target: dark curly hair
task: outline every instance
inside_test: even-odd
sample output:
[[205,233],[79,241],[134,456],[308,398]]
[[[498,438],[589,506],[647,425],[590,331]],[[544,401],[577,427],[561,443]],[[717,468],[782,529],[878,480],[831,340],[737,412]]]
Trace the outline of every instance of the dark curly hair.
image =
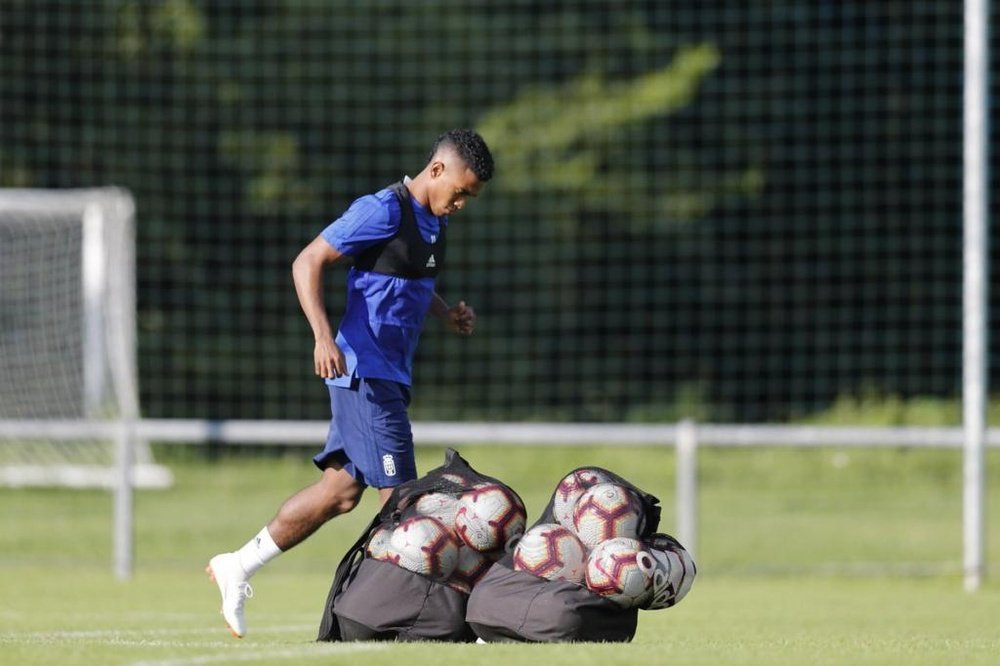
[[443,146],[451,147],[472,171],[480,181],[485,182],[491,180],[494,169],[494,162],[491,152],[482,137],[472,129],[452,129],[440,135],[434,143],[430,152],[431,158]]

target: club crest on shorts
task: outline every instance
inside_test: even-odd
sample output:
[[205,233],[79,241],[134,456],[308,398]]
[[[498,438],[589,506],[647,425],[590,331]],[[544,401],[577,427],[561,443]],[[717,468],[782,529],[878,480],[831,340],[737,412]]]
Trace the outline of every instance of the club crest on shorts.
[[396,468],[393,456],[390,454],[385,454],[382,458],[383,469],[385,474],[388,476],[396,476]]

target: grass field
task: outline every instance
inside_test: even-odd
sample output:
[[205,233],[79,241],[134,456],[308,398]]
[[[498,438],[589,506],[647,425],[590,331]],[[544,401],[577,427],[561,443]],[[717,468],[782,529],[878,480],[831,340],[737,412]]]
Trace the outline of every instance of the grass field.
[[[218,595],[201,570],[209,555],[241,545],[267,521],[283,498],[316,477],[304,453],[277,458],[226,458],[210,463],[179,454],[169,457],[178,482],[173,489],[137,494],[136,576],[126,583],[110,576],[110,496],[100,491],[0,490],[3,519],[0,548],[0,664],[224,664],[228,663],[477,664],[507,663],[586,664],[996,664],[1000,653],[1000,586],[992,582],[976,595],[963,592],[960,578],[961,534],[960,456],[956,451],[705,450],[701,457],[701,536],[698,579],[689,597],[674,609],[641,613],[636,639],[629,645],[508,645],[318,644],[312,641],[335,564],[375,511],[374,496],[368,496],[357,511],[328,525],[304,545],[286,554],[254,579],[255,596],[248,604],[249,636],[242,640],[231,639],[218,614]],[[609,467],[662,499],[661,531],[673,532],[673,458],[670,451],[636,448],[524,448],[478,447],[462,451],[475,468],[510,482],[523,496],[533,521],[563,473],[584,463]],[[989,537],[991,562],[1000,561],[1000,529],[993,519]],[[441,449],[420,449],[420,470],[441,463]],[[991,459],[990,481],[1000,480],[1000,467]],[[993,497],[989,515],[1000,516],[1000,503]]]

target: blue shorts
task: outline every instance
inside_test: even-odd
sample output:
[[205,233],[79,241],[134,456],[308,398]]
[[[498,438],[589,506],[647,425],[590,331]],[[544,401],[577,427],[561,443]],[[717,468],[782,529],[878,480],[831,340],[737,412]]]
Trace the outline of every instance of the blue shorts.
[[409,386],[390,380],[355,378],[350,387],[328,385],[331,402],[332,417],[328,436],[324,450],[312,459],[319,468],[324,469],[336,460],[353,478],[366,485],[377,488],[394,487],[417,477],[412,432],[407,410],[410,399]]

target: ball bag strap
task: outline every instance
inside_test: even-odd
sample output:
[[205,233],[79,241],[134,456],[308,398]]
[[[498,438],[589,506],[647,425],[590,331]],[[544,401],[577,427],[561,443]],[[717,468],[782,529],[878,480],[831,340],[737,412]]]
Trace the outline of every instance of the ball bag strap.
[[347,552],[338,565],[335,571],[334,579],[327,597],[316,641],[337,641],[342,640],[339,624],[333,610],[336,598],[354,575],[364,557],[365,547],[371,533],[382,522],[380,516],[377,515],[363,532],[359,538]]

